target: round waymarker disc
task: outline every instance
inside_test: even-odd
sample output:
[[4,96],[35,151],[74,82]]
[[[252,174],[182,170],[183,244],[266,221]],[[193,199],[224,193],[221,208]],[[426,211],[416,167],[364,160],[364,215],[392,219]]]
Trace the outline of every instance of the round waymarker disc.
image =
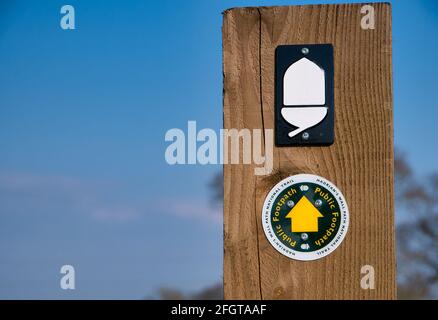
[[282,254],[292,259],[306,261],[315,260],[326,256],[334,251],[343,241],[347,232],[349,224],[349,213],[347,203],[340,190],[331,182],[319,176],[310,174],[297,174],[284,179],[275,185],[266,197],[262,211],[262,223],[265,234],[271,245]]

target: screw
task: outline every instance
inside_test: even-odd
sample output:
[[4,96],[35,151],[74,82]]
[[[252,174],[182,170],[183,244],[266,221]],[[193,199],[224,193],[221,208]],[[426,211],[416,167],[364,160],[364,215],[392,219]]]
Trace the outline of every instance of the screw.
[[305,241],[306,240],[308,239],[308,234],[306,233],[302,233],[301,235],[301,239]]
[[288,200],[290,201],[287,201],[287,206],[291,208],[295,205],[293,201],[292,200]]
[[307,55],[309,53],[309,49],[305,47],[303,48],[302,48],[301,52],[305,55]]
[[318,207],[320,207],[322,204],[322,200],[321,199],[317,199],[315,202],[315,206]]
[[310,136],[308,132],[304,132],[302,135],[302,139],[307,140],[308,140]]

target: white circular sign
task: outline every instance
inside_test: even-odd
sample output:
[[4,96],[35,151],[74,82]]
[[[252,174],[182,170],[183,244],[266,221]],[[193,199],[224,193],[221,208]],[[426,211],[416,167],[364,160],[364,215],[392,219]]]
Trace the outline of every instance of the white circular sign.
[[347,232],[349,224],[349,213],[347,203],[341,191],[331,182],[319,176],[310,174],[297,174],[284,179],[275,185],[266,197],[262,211],[262,224],[266,237],[273,247],[282,254],[292,259],[306,261],[315,260],[326,256],[334,251],[343,241]]

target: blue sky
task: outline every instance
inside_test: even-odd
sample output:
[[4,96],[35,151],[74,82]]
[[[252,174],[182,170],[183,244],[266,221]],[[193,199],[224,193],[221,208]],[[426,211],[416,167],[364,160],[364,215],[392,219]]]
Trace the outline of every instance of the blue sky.
[[[222,274],[222,240],[221,209],[212,204],[208,183],[221,166],[168,166],[164,160],[164,133],[171,128],[186,128],[188,120],[196,120],[199,128],[209,127],[218,130],[222,124],[221,12],[229,7],[263,5],[307,4],[311,1],[104,1],[17,1],[1,1],[0,8],[0,298],[141,298],[152,295],[158,287],[167,286],[193,291],[220,281]],[[438,81],[437,49],[438,2],[432,1],[393,1],[395,119],[395,140],[398,147],[405,151],[420,173],[424,174],[435,169],[438,106],[434,95]],[[66,292],[59,288],[59,267],[70,263],[76,267],[76,290]],[[76,11],[76,31],[66,31],[59,27],[60,9],[63,4],[72,4]]]

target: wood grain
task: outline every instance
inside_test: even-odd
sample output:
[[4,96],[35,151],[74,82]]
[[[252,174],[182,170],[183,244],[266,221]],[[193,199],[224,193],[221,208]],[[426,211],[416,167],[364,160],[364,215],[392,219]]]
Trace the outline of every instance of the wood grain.
[[[375,30],[363,30],[360,25],[362,16],[360,12],[361,4],[302,6],[238,8],[225,11],[223,24],[224,128],[274,129],[274,50],[280,44],[295,44],[330,43],[334,44],[335,64],[335,143],[329,147],[274,147],[274,171],[269,176],[254,176],[254,165],[224,165],[224,293],[226,299],[395,299],[396,293],[393,188],[393,152],[391,8],[389,4],[375,4],[376,24]],[[325,258],[309,262],[295,261],[281,255],[266,240],[261,224],[261,210],[265,196],[276,183],[283,178],[297,173],[308,173],[320,175],[335,183],[346,197],[350,211],[350,227],[344,242],[336,251]],[[375,290],[365,290],[360,287],[362,265],[372,265],[375,270]]]
[[[258,220],[256,216],[255,185],[254,169],[252,165],[224,165],[224,211],[228,213],[224,214],[224,287],[227,297],[238,297],[242,299],[261,299],[259,265],[257,227]],[[225,14],[223,29],[224,111],[224,128],[246,129],[262,128],[260,101],[260,84],[259,27],[260,23],[259,16],[256,10],[243,8],[238,10],[232,10]]]

